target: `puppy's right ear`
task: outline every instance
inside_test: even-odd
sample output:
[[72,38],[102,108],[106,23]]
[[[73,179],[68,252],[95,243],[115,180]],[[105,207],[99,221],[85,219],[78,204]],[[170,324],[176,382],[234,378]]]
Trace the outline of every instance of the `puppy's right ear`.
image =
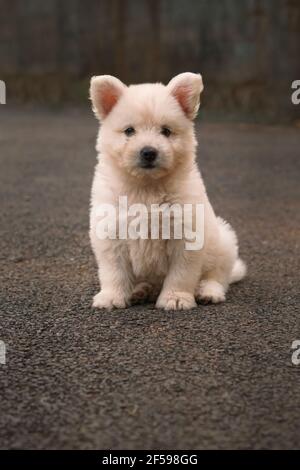
[[92,77],[90,87],[90,97],[93,106],[93,110],[98,118],[102,120],[109,114],[120,98],[125,91],[126,87],[120,80],[115,77],[108,75],[104,75],[100,76],[96,76]]

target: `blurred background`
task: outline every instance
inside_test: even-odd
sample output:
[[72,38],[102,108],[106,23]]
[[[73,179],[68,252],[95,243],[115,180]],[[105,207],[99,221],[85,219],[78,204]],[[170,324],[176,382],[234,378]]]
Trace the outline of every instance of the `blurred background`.
[[200,72],[204,77],[203,113],[216,119],[241,119],[271,122],[290,122],[299,119],[299,110],[291,102],[291,82],[300,78],[300,0],[164,0],[0,0],[0,79],[7,83],[7,103],[33,103],[62,105],[68,103],[87,103],[89,80],[93,74],[113,74],[128,83],[151,81],[168,82],[173,75],[185,71]]

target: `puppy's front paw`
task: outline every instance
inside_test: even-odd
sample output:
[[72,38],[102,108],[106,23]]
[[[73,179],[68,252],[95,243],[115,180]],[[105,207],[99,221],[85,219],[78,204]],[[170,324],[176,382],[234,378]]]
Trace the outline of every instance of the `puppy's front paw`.
[[212,303],[216,304],[225,301],[225,293],[224,288],[219,282],[211,280],[202,280],[196,292],[196,298],[200,303],[205,304]]
[[128,303],[124,295],[118,294],[112,291],[101,291],[96,295],[94,297],[93,302],[93,306],[94,308],[105,309],[111,310],[115,308],[119,309],[123,309],[127,307]]
[[196,307],[195,297],[191,294],[186,292],[171,291],[169,292],[162,292],[159,297],[156,304],[156,308],[167,310],[189,310]]

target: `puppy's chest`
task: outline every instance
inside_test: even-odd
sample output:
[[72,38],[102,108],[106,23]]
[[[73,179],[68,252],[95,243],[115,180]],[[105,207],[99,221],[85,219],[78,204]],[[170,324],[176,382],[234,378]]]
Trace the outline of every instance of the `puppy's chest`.
[[[160,282],[166,275],[168,268],[168,240],[162,238],[161,227],[161,217],[157,217],[156,210],[164,204],[172,204],[171,198],[165,192],[159,192],[161,193],[148,195],[146,194],[130,195],[128,198],[128,209],[136,208],[139,219],[144,229],[147,233],[145,237],[134,240],[129,238],[128,242],[130,258],[132,265],[133,271],[137,278],[145,278],[155,284]],[[173,215],[170,216],[170,228],[172,233],[173,219]],[[128,219],[129,225],[135,217],[130,215]],[[153,233],[156,233],[155,238],[153,238]]]
[[167,240],[155,240],[147,239],[145,240],[140,239],[136,240],[128,240],[129,248],[129,255],[133,271],[137,279],[147,279],[154,284],[159,283],[165,276],[168,270],[168,259]]
[[149,209],[152,205],[156,204],[160,205],[164,203],[168,203],[172,204],[173,198],[174,200],[174,195],[168,195],[167,192],[161,190],[155,192],[153,191],[149,192],[145,191],[132,191],[123,195],[127,197],[128,205],[141,204],[145,206]]
[[136,249],[146,251],[151,258],[152,251],[157,250],[162,246],[165,248],[165,243],[159,243],[159,240],[163,242],[167,239],[173,238],[174,229],[174,225],[182,223],[182,212],[174,210],[174,206],[181,206],[175,203],[175,199],[163,193],[161,194],[148,196],[144,195],[126,197],[126,201],[121,203],[122,210],[120,212],[120,198],[119,201],[119,210],[117,215],[118,221],[118,225],[122,225],[125,217],[127,226],[126,229],[129,239],[134,240],[140,239],[141,242],[147,240],[149,243],[139,243]]

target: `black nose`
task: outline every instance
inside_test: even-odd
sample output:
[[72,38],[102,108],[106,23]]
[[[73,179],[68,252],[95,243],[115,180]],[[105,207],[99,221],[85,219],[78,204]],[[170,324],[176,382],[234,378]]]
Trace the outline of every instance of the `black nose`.
[[157,150],[154,148],[149,146],[145,146],[147,147],[142,148],[140,152],[140,156],[143,163],[144,162],[146,164],[150,164],[154,162],[157,157]]

